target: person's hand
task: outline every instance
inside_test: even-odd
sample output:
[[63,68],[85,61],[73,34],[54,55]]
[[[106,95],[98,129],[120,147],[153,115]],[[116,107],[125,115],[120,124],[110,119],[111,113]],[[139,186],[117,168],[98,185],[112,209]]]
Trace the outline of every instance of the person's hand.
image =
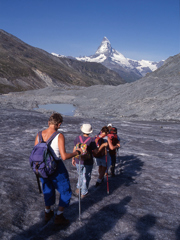
[[117,145],[117,148],[120,148],[120,143],[117,143],[116,147]]
[[78,154],[76,155],[80,155],[83,154],[83,150],[81,148],[77,148],[76,151],[78,151]]
[[76,162],[74,158],[72,158],[72,165],[75,166],[76,166]]
[[106,142],[102,144],[104,146],[102,147],[107,147],[108,146],[108,142]]

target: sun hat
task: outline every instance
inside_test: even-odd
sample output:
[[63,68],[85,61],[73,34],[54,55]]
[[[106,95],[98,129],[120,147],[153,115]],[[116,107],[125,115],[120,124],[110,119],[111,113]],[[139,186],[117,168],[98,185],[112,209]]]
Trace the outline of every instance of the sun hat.
[[89,134],[93,132],[92,127],[90,124],[83,124],[80,129],[81,129],[82,132],[86,134]]

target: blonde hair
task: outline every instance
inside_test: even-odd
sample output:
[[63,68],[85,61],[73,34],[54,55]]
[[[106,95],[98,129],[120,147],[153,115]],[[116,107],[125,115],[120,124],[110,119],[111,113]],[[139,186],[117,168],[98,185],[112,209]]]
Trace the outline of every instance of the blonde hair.
[[58,124],[63,122],[63,118],[61,114],[57,113],[54,113],[50,116],[49,120],[49,124],[55,125],[59,125]]

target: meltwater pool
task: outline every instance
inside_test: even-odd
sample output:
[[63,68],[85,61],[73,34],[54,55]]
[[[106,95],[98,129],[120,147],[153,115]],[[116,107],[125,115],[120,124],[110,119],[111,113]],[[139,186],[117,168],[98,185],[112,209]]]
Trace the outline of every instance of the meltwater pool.
[[41,109],[51,110],[55,111],[64,115],[71,116],[73,116],[76,108],[75,107],[74,105],[70,104],[46,104],[44,105],[39,105],[37,106]]

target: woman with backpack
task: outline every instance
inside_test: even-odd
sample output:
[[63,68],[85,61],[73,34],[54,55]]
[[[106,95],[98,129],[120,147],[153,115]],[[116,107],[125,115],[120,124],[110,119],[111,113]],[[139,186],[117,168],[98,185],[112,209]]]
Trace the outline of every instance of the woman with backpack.
[[103,182],[105,173],[108,168],[109,168],[111,163],[110,159],[109,150],[114,150],[120,147],[120,145],[118,142],[114,147],[113,145],[109,137],[108,138],[109,130],[107,126],[104,126],[101,130],[100,134],[97,136],[96,137],[95,141],[97,146],[99,149],[99,150],[98,154],[94,154],[95,159],[96,157],[96,162],[99,167],[98,171],[99,173],[99,175],[96,183],[96,187],[100,185]]
[[59,205],[57,213],[55,217],[55,224],[65,225],[69,224],[69,220],[65,218],[63,214],[64,208],[68,206],[70,201],[71,195],[72,194],[70,184],[68,173],[66,168],[62,160],[65,160],[73,157],[78,154],[82,154],[82,149],[78,148],[72,153],[67,153],[65,149],[65,139],[63,133],[58,133],[57,131],[60,127],[63,121],[63,117],[58,113],[53,113],[50,117],[48,123],[49,127],[41,132],[37,134],[35,141],[35,147],[40,141],[40,136],[43,142],[47,141],[57,132],[57,134],[50,143],[50,147],[51,153],[56,161],[57,167],[54,173],[47,178],[39,177],[42,183],[42,187],[44,196],[45,206],[45,222],[49,221],[54,215],[54,211],[51,210],[51,206],[55,204],[56,196],[56,189],[60,194],[59,201]]
[[[74,141],[74,145],[73,152],[75,152],[77,148],[77,147],[81,147],[83,150],[83,152],[80,159],[78,155],[72,158],[72,166],[76,166],[78,175],[80,174],[79,178],[78,176],[77,188],[74,193],[78,196],[80,194],[82,199],[83,198],[88,195],[88,189],[91,178],[91,175],[93,167],[93,153],[98,153],[98,149],[93,138],[89,136],[93,131],[91,125],[87,123],[88,124],[83,124],[80,129],[81,129],[82,135],[76,137]],[[79,194],[79,189],[80,189],[80,193]]]

